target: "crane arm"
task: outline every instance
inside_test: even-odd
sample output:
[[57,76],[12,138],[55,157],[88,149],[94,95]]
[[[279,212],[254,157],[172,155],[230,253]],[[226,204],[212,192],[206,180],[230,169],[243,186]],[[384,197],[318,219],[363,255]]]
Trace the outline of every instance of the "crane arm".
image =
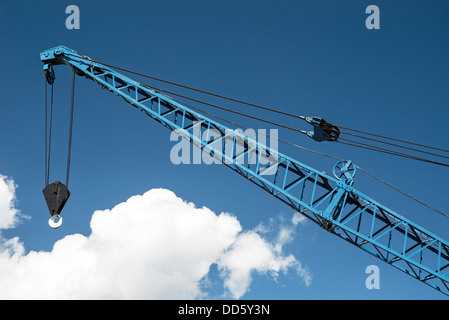
[[[440,237],[432,233],[364,194],[353,187],[354,166],[351,161],[340,161],[334,168],[334,176],[321,172],[270,147],[199,113],[172,98],[127,77],[64,46],[59,46],[41,52],[41,59],[49,82],[54,80],[53,65],[64,64],[73,68],[78,75],[86,77],[117,96],[122,98],[129,104],[149,117],[178,134],[240,175],[329,232],[441,292],[449,296],[449,243]],[[238,161],[244,157],[256,159],[246,164]],[[262,157],[268,157],[269,161],[268,165],[262,163]],[[210,132],[219,133],[212,136]]]

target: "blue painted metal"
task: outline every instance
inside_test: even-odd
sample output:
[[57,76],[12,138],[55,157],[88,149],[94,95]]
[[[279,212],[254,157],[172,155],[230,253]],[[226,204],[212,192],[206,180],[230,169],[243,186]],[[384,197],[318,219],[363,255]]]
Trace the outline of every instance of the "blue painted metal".
[[356,168],[352,162],[353,161],[347,160],[349,161],[340,161],[336,163],[333,169],[333,173],[336,178],[340,180],[347,180],[349,184],[350,182],[354,177],[356,172]]
[[[268,147],[201,114],[163,94],[147,87],[131,79],[64,46],[59,46],[40,53],[47,70],[49,65],[65,64],[73,68],[77,74],[92,80],[103,88],[122,98],[132,106],[169,129],[176,132],[202,150],[209,152],[220,162],[303,215],[327,231],[443,293],[449,296],[449,243],[441,238],[357,190],[353,186],[353,176],[349,173],[350,161],[342,164],[344,178],[332,177],[290,157]],[[261,155],[270,152],[271,166],[261,165]],[[255,156],[257,160],[253,163],[245,164],[238,160],[243,157]],[[219,132],[220,138],[209,140],[209,129]]]

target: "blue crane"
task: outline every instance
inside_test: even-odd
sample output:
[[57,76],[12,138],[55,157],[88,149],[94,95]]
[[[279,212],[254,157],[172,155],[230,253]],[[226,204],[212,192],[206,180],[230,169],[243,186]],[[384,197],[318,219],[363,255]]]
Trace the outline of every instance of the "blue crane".
[[[354,177],[356,166],[349,160],[339,162],[334,166],[333,175],[328,175],[271,148],[198,112],[161,92],[129,78],[107,66],[64,46],[59,46],[43,51],[40,55],[47,81],[52,84],[55,78],[53,66],[64,64],[72,68],[73,73],[91,80],[101,87],[121,98],[138,110],[209,154],[229,168],[296,211],[302,214],[325,230],[439,291],[449,296],[449,243],[443,239],[354,188]],[[47,180],[44,192],[53,221],[58,217],[70,194],[66,185],[58,181],[51,184]],[[315,131],[306,134],[319,141],[337,139],[339,132],[337,127],[330,125],[323,132],[322,118],[308,118],[307,121],[314,126]],[[255,156],[256,160],[251,163],[241,163],[241,157]],[[262,155],[271,159],[268,164],[262,164]],[[211,130],[217,134],[213,138],[209,134]]]

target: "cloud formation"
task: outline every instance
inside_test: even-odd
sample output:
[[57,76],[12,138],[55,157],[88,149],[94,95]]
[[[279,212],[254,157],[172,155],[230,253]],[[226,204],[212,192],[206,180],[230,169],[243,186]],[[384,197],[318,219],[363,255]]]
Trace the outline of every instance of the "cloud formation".
[[13,180],[6,177],[0,174],[0,231],[3,229],[8,229],[13,227],[19,222],[20,213],[15,207],[15,199],[16,201],[15,192],[16,186]]
[[[223,282],[224,297],[240,298],[248,291],[254,273],[268,274],[275,277],[281,272],[285,273],[292,269],[303,279],[306,285],[310,282],[310,274],[293,255],[285,255],[282,251],[283,244],[291,238],[292,223],[289,227],[282,227],[274,244],[264,239],[262,233],[255,230],[244,231],[236,217],[226,213],[216,214],[206,207],[198,208],[192,203],[187,202],[178,197],[171,191],[164,189],[152,189],[141,195],[133,196],[109,210],[98,210],[93,213],[90,224],[92,233],[87,236],[79,234],[68,235],[55,243],[51,251],[31,251],[27,253],[19,238],[5,239],[0,238],[0,299],[191,299],[208,298],[208,292],[200,285],[207,277],[212,265],[216,265]],[[12,180],[0,175],[0,229],[12,228],[17,222],[20,212],[14,208],[15,188]]]

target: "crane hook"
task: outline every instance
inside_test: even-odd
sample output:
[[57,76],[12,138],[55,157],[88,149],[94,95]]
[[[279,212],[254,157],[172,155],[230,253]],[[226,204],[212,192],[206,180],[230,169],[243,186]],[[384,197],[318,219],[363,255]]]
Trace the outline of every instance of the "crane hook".
[[60,227],[62,224],[62,217],[59,216],[65,204],[70,196],[70,192],[66,186],[59,181],[56,181],[47,185],[43,190],[43,192],[51,217],[48,222],[50,226],[55,229]]
[[49,226],[54,229],[55,229],[59,228],[62,224],[63,219],[62,218],[59,214],[55,214],[48,220]]

